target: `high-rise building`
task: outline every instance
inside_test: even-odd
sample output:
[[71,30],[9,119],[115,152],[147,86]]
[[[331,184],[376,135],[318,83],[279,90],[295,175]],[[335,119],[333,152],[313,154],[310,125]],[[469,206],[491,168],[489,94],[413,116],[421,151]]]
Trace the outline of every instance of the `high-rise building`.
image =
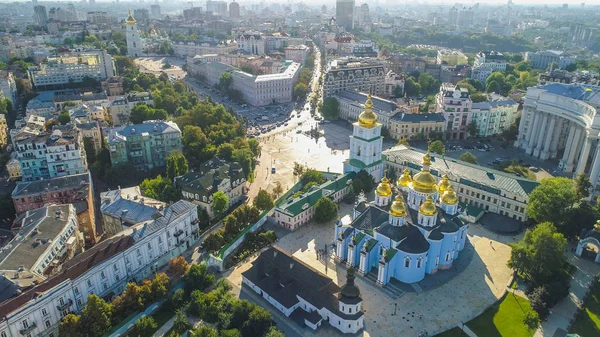
[[131,14],[131,10],[129,10],[129,14],[126,20],[126,37],[128,52],[128,56],[133,57],[137,57],[142,54],[142,44],[137,27],[137,22],[135,18]]
[[38,5],[34,7],[34,21],[39,25],[45,24],[48,20],[48,16],[47,14],[46,7],[44,6]]
[[149,13],[147,9],[135,9],[133,15],[138,20],[141,22],[143,22],[150,19],[150,17]]
[[161,18],[161,8],[159,4],[154,4],[152,5],[151,6],[151,16],[156,19]]
[[336,22],[338,26],[343,27],[347,30],[352,30],[354,27],[354,20],[355,0],[336,0]]
[[355,24],[360,25],[362,25],[367,24],[371,22],[369,5],[367,3],[363,3],[360,7],[356,7],[355,14]]
[[240,8],[239,3],[238,3],[234,1],[229,5],[229,16],[232,18],[236,18],[240,17]]
[[191,7],[193,8],[184,9],[183,11],[183,15],[185,20],[193,20],[202,19],[202,8],[200,7]]
[[227,14],[227,8],[228,10],[227,2],[223,1],[219,1],[207,0],[206,3],[206,10],[208,13],[212,13],[214,15],[226,16]]

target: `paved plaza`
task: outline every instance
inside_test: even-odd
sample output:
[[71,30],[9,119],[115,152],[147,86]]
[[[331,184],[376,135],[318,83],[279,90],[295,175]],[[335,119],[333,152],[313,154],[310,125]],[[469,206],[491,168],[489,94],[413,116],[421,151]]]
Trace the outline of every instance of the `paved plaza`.
[[[388,293],[375,285],[371,280],[359,276],[356,280],[362,294],[365,313],[365,329],[359,336],[392,336],[415,337],[426,330],[431,335],[452,328],[477,316],[501,297],[511,276],[511,271],[506,265],[510,255],[510,249],[506,243],[519,240],[521,236],[513,237],[498,236],[477,225],[472,225],[469,229],[469,242],[456,263],[456,270],[442,271],[434,275],[428,275],[420,284],[423,292],[415,292],[409,285],[403,284],[404,293],[394,301]],[[328,246],[328,252],[333,239],[333,224],[318,224],[311,222],[305,226],[280,238],[276,245],[332,278],[339,286],[345,283],[346,268],[334,263],[332,258],[325,260],[317,260],[315,252]],[[226,273],[225,277],[236,286],[241,284],[241,273],[251,267],[251,260]],[[315,336],[339,336],[338,331],[325,327],[316,332]],[[341,203],[342,214],[348,214],[350,206]],[[296,327],[307,332],[303,335],[313,335],[308,328]],[[351,219],[346,215],[341,219],[345,222]]]
[[[172,57],[142,57],[140,58],[135,58],[134,61],[141,69],[141,71],[158,75],[163,72],[176,77],[174,78],[179,78],[183,79],[187,73],[180,68],[185,64],[186,60],[182,58]],[[168,69],[163,69],[164,64],[168,61],[172,67]]]

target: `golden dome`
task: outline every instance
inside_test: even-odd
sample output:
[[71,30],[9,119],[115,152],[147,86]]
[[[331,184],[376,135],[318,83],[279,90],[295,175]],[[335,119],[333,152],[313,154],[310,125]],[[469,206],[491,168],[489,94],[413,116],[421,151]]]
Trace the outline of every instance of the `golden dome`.
[[435,193],[438,191],[437,182],[434,176],[430,172],[429,167],[431,164],[431,158],[428,150],[423,159],[422,166],[423,166],[421,171],[413,176],[412,181],[411,187],[416,191],[422,193]]
[[131,13],[131,9],[129,9],[128,12],[128,16],[125,22],[128,24],[135,24],[136,22],[136,21],[133,17]]
[[369,94],[366,103],[365,101],[365,106],[364,111],[359,114],[358,118],[359,126],[368,128],[372,128],[376,126],[377,124],[377,115],[372,111],[373,107],[373,104],[371,99],[371,95]]
[[428,149],[423,158],[422,166],[425,167],[430,167],[431,165],[431,158],[429,150]]
[[442,182],[437,186],[439,187],[438,190],[440,194],[442,194],[446,191],[447,191],[450,185],[449,180],[448,182],[448,177],[445,173],[442,178]]
[[403,172],[403,175],[398,179],[397,184],[399,186],[404,187],[408,187],[409,185],[412,181],[412,179],[410,175],[410,171],[407,167]]
[[390,208],[390,213],[392,216],[399,217],[403,217],[407,216],[407,210],[404,202],[399,193],[395,198],[395,199]]
[[376,190],[376,194],[383,197],[387,197],[392,195],[392,190],[390,185],[389,184],[389,179],[384,175],[380,183],[377,187]]
[[431,196],[427,196],[426,200],[419,208],[419,213],[420,213],[426,216],[432,216],[436,214],[437,213],[437,209],[435,205]]
[[445,193],[442,195],[442,197],[441,201],[446,204],[450,205],[454,205],[458,203],[457,195],[456,194],[451,184]]

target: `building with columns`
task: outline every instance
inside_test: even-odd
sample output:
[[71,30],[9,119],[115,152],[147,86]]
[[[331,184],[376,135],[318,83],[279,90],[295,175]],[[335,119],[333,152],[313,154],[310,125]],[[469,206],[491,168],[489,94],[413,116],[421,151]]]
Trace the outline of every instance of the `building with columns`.
[[594,190],[596,190],[600,176],[600,115],[597,110],[600,106],[600,87],[575,84],[552,83],[547,85],[529,88],[524,99],[524,105],[521,121],[519,127],[519,136],[515,143],[517,147],[524,149],[526,153],[540,159],[559,159],[559,170],[566,173],[581,174],[589,174]]
[[439,182],[431,172],[431,156],[427,152],[423,157],[421,171],[412,176],[407,168],[394,185],[385,174],[375,192],[375,200],[369,203],[361,193],[354,208],[353,221],[346,226],[339,220],[335,227],[335,241],[334,257],[337,262],[343,262],[349,267],[357,268],[358,274],[364,276],[374,271],[377,273],[377,284],[384,287],[392,278],[405,283],[419,282],[428,274],[433,274],[441,270],[450,269],[464,247],[466,242],[468,225],[463,219],[459,201],[453,185],[445,174]]

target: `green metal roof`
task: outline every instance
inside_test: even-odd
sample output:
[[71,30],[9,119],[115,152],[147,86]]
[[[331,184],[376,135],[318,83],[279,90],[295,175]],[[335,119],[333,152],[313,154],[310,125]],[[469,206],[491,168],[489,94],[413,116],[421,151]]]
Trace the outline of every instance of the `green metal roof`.
[[391,248],[387,250],[385,254],[385,261],[387,262],[391,261],[398,251],[396,249],[392,248]]

